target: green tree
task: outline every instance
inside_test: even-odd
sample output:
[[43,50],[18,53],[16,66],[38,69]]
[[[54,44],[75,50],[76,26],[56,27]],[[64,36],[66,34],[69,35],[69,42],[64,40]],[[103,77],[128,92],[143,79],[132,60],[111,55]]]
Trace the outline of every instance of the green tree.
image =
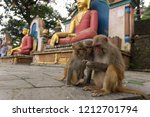
[[145,20],[150,19],[150,3],[149,6],[145,8],[143,13],[142,20]]
[[74,2],[66,5],[66,8],[68,12],[68,16],[71,16],[72,18],[72,14],[73,16],[76,11],[77,13],[77,3],[76,5],[77,0],[74,0]]
[[141,12],[144,7],[144,0],[137,0],[136,15],[136,17],[135,15],[136,20],[139,20],[137,21],[141,20]]
[[[34,18],[38,15],[45,21],[46,27],[47,28],[51,30],[54,30],[55,25],[56,27],[56,22],[58,19],[62,20],[65,18],[62,18],[58,12],[54,10],[53,9],[48,3],[49,2],[45,0],[44,2],[39,3],[39,0],[4,0],[5,4],[4,6],[3,4],[4,10],[5,8],[5,12],[6,13],[0,14],[0,26],[1,24],[4,28],[1,31],[2,33],[9,32],[13,38],[14,39],[18,38],[22,38],[21,32],[22,30],[22,28],[25,23],[24,21],[26,21],[30,26],[30,24]],[[0,2],[1,6],[3,5]],[[5,22],[1,22],[4,21],[6,21]],[[9,20],[7,21],[4,20]]]
[[22,27],[26,24],[20,20],[14,19],[9,19],[8,23],[4,24],[5,29],[4,27],[1,31],[2,32],[7,32],[11,34],[13,41],[13,46],[15,47],[19,45],[20,45],[21,39],[23,36],[21,32],[22,32]]

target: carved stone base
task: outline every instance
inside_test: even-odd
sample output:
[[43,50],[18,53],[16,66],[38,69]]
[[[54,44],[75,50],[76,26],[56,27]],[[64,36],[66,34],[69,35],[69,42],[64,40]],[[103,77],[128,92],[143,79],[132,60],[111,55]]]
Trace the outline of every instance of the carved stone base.
[[32,56],[28,55],[20,55],[16,56],[9,56],[1,57],[0,59],[0,63],[14,64],[31,64],[32,60]]
[[[41,65],[56,64],[66,64],[71,56],[72,54],[72,49],[70,48],[65,49],[67,48],[58,48],[56,49],[52,49],[48,51],[49,50],[42,52],[37,52],[33,54],[33,60],[32,64],[35,65]],[[130,59],[130,54],[128,52],[122,51],[121,51],[126,65],[126,69],[130,68],[129,67]]]
[[52,64],[66,64],[67,62],[70,58],[72,54],[72,49],[70,48],[58,48],[56,49],[52,49],[48,51],[49,50],[42,52],[35,52],[33,55],[33,60],[32,64],[37,65]]

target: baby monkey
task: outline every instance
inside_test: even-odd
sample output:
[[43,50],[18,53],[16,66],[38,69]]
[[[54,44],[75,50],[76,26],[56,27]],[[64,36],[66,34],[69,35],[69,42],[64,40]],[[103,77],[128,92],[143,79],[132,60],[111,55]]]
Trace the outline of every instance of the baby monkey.
[[67,78],[67,85],[72,85],[76,86],[82,84],[83,79],[82,81],[83,77],[84,79],[84,71],[86,67],[86,65],[83,61],[86,57],[86,50],[84,46],[83,42],[78,42],[72,45],[73,52],[72,55],[65,68],[64,69],[64,76],[61,78],[56,80],[61,80],[61,81]]

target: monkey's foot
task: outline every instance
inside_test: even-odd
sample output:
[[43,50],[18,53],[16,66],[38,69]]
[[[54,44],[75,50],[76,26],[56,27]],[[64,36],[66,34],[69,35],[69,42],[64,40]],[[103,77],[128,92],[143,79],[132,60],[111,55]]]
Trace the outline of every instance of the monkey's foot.
[[92,92],[92,96],[95,97],[103,96],[104,94],[104,92],[100,89],[96,88],[98,89],[96,89],[92,91],[90,92]]
[[101,93],[102,91],[98,88],[91,91],[93,93]]
[[64,77],[60,78],[54,78],[59,81],[62,81],[66,78]]
[[106,91],[102,89],[100,90],[94,90],[96,91],[92,93],[92,96],[95,97],[103,96],[111,93],[109,92],[111,91]]
[[99,97],[104,95],[104,93],[100,92],[102,93],[92,93],[92,95],[90,96],[95,97]]
[[83,89],[85,91],[91,91],[95,89],[95,86],[94,86],[88,85],[90,86],[84,86]]
[[75,86],[80,85],[84,84],[84,79],[80,79],[77,83],[74,84],[77,85]]

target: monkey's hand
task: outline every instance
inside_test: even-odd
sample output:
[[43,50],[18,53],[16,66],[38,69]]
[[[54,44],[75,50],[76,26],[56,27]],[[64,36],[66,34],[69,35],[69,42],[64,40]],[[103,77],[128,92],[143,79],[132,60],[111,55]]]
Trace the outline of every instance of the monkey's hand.
[[82,60],[81,67],[83,71],[84,71],[86,67],[86,62],[87,64],[88,60]]
[[84,60],[86,59],[82,60],[82,63],[85,64],[89,61],[88,60]]
[[97,65],[96,64],[97,62],[88,61],[86,64],[87,67],[92,69],[96,68]]
[[107,64],[96,62],[90,62],[90,61],[86,63],[86,65],[87,67],[92,69],[96,71],[106,71],[106,70],[108,66]]

